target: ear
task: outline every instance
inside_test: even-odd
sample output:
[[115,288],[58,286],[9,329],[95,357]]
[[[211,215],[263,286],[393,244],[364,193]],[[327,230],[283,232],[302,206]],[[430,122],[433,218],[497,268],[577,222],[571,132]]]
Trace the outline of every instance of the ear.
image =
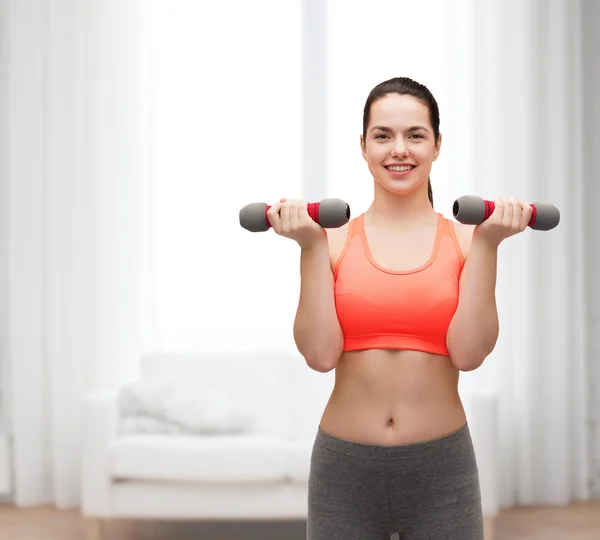
[[367,160],[366,154],[366,150],[365,141],[363,135],[361,133],[360,137],[360,141],[361,151],[363,157],[366,162]]
[[437,141],[435,147],[434,151],[434,155],[433,159],[434,161],[438,158],[441,148],[442,138],[442,134],[440,133]]

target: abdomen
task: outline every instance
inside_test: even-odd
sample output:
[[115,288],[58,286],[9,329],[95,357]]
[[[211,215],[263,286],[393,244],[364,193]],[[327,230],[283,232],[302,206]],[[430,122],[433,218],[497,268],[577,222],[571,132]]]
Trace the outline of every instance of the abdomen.
[[457,430],[465,424],[466,418],[458,392],[458,371],[452,364],[449,357],[408,350],[363,350],[344,353],[336,367],[334,388],[321,421],[321,428],[329,434],[354,441],[375,444],[406,444],[432,439]]

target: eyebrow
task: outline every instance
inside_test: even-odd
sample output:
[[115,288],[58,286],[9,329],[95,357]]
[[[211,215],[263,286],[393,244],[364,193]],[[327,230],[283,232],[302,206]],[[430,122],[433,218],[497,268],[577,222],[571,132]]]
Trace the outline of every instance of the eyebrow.
[[[390,133],[392,132],[391,128],[390,128],[386,126],[375,126],[369,131],[373,131],[378,130],[385,132]],[[406,131],[411,132],[413,132],[422,130],[425,131],[429,131],[426,127],[422,126],[412,126]]]

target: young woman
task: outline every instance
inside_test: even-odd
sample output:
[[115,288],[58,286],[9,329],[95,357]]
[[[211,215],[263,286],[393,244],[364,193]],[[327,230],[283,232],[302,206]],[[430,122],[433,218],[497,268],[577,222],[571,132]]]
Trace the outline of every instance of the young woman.
[[377,85],[369,94],[364,110],[360,148],[374,181],[374,198],[368,210],[339,229],[324,230],[307,215],[306,201],[281,199],[267,215],[276,233],[295,240],[301,246],[301,291],[294,327],[295,343],[310,368],[325,373],[335,368],[335,385],[319,425],[310,463],[307,540],[387,540],[395,532],[404,540],[483,540],[483,527],[478,472],[465,413],[458,392],[459,372],[477,369],[494,348],[498,335],[498,318],[495,300],[497,249],[502,240],[526,229],[532,208],[516,199],[496,200],[493,216],[475,228],[450,221],[434,210],[429,174],[441,148],[438,104],[427,88],[409,78],[395,78]]

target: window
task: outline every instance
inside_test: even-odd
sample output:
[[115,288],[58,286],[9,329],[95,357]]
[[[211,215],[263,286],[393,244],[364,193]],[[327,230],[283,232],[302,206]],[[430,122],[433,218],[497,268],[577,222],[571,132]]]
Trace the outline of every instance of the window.
[[155,0],[151,20],[151,37],[149,106],[150,116],[147,235],[150,311],[150,348],[206,350],[260,348],[293,349],[293,323],[299,292],[299,252],[296,243],[269,232],[251,233],[239,227],[238,210],[248,202],[275,202],[282,196],[301,197],[300,173],[301,141],[300,3],[296,0],[271,0],[223,2],[200,2],[192,0]]

